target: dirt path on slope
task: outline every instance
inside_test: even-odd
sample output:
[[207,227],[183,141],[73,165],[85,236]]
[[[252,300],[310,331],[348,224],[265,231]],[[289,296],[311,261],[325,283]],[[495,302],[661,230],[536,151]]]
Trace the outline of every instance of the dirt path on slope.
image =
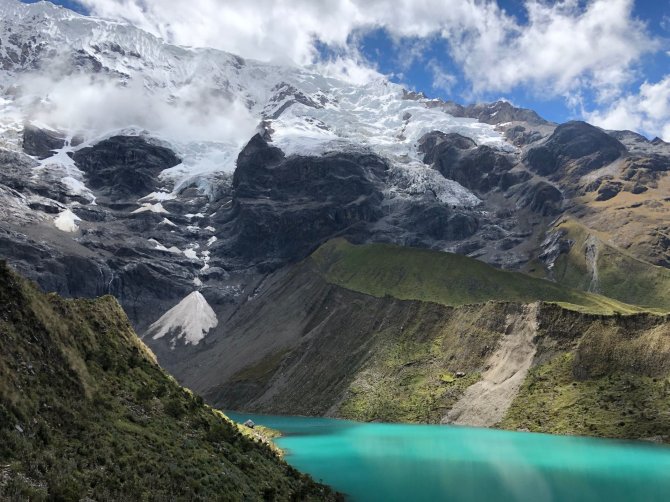
[[516,395],[529,370],[536,352],[536,347],[532,340],[537,332],[537,316],[539,303],[524,306],[520,315],[508,315],[506,333],[502,339],[498,348],[491,356],[480,381],[467,388],[463,396],[443,418],[441,423],[488,427],[492,426],[501,421]]

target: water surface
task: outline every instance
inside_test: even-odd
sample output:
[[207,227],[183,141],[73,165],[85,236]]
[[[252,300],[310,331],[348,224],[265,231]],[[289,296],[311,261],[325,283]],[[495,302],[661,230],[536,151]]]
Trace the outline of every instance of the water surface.
[[535,502],[630,501],[670,501],[670,447],[639,443],[449,426],[360,423],[335,419],[275,416],[229,413],[232,419],[243,421],[250,418],[255,422],[281,431],[284,435],[275,442],[286,451],[286,460],[296,468],[348,495],[353,501],[531,501]]

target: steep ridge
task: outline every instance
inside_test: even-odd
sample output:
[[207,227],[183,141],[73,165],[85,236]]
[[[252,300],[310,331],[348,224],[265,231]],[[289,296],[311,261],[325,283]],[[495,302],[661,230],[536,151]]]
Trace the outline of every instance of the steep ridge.
[[639,307],[612,300],[603,296],[565,287],[546,280],[536,279],[520,273],[498,270],[477,260],[453,254],[384,244],[354,245],[343,239],[336,239],[319,248],[312,257],[325,279],[334,284],[378,297],[388,295],[403,299],[429,301],[452,306],[483,302],[491,300],[529,303],[538,300],[561,303],[570,308],[589,312],[610,314],[616,312],[622,313],[640,311]]
[[337,498],[332,492],[286,465],[259,435],[244,431],[221,413],[204,405],[202,399],[181,387],[158,366],[152,353],[136,336],[118,303],[110,295],[96,300],[67,300],[43,293],[8,269],[5,263],[0,264],[0,497],[4,500],[213,500],[299,499],[324,500]]

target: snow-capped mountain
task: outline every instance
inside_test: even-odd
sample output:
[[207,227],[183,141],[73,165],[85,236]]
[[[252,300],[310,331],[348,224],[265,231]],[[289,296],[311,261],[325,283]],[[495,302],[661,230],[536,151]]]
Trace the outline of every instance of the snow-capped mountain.
[[[0,0],[0,249],[13,265],[48,289],[75,296],[116,295],[139,330],[162,335],[148,340],[160,354],[180,346],[185,351],[226,331],[226,320],[243,303],[258,297],[277,271],[306,257],[324,241],[340,235],[357,242],[387,242],[463,253],[505,268],[519,269],[546,259],[549,276],[556,257],[542,247],[565,251],[560,236],[545,240],[558,216],[572,212],[575,202],[638,192],[658,181],[656,168],[670,158],[668,146],[627,132],[611,134],[579,121],[558,126],[505,102],[467,106],[431,99],[381,78],[361,86],[325,76],[317,69],[275,65],[249,60],[214,49],[174,46],[129,24],[82,16],[47,2],[25,4],[15,0]],[[194,312],[206,312],[204,324],[176,322]]]
[[[404,89],[383,79],[361,87],[330,78],[306,69],[271,65],[243,59],[218,50],[173,46],[131,25],[87,17],[46,2],[27,5],[11,0],[0,5],[0,23],[3,103],[4,143],[17,145],[16,134],[27,119],[93,143],[120,130],[139,127],[155,137],[168,141],[183,161],[164,174],[178,191],[187,182],[217,173],[234,171],[237,155],[262,121],[272,131],[271,142],[288,154],[318,154],[350,148],[368,148],[390,160],[402,178],[418,184],[418,190],[435,189],[445,203],[471,205],[478,200],[452,180],[431,177],[417,152],[418,140],[432,130],[460,133],[482,144],[513,150],[493,127],[469,118],[458,118],[426,105],[426,100],[403,100]],[[80,108],[103,103],[106,99],[125,109],[103,110],[112,117],[91,116],[89,111]],[[139,101],[147,108],[138,115],[134,109]],[[33,83],[36,71],[43,81]],[[89,101],[82,93],[95,94]]]

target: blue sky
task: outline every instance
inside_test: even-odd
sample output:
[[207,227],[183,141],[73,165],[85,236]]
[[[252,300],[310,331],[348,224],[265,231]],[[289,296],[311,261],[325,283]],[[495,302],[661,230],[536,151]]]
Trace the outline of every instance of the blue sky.
[[57,0],[59,4],[86,13],[127,20],[178,44],[213,46],[255,59],[288,60],[301,64],[317,61],[323,68],[356,80],[380,73],[401,84],[427,95],[464,103],[506,99],[519,106],[531,108],[550,120],[586,119],[603,127],[635,129],[651,137],[658,135],[670,140],[670,4],[667,0],[421,0],[297,0],[280,4],[269,0],[190,0]]
[[[470,85],[457,64],[450,58],[446,40],[439,37],[432,37],[409,67],[404,67],[403,58],[413,41],[397,42],[386,30],[378,29],[364,34],[359,43],[364,57],[375,63],[382,73],[390,75],[392,80],[422,91],[429,96],[463,102],[506,99],[517,105],[533,109],[549,120],[560,122],[583,118],[580,107],[566,102],[564,96],[548,96],[534,89],[521,85],[507,92],[492,91],[474,95],[470,91]],[[661,40],[661,48],[642,57],[635,66],[636,76],[623,88],[624,92],[635,92],[644,81],[658,82],[670,71],[670,25],[670,2],[659,0],[637,0],[632,14],[647,24],[649,34]],[[498,4],[509,13],[523,22],[527,21],[523,2],[519,0],[499,0]],[[431,67],[430,62],[438,64],[445,73],[455,76],[453,84],[446,88],[440,86]],[[596,107],[593,92],[586,92],[584,105],[588,108]]]

